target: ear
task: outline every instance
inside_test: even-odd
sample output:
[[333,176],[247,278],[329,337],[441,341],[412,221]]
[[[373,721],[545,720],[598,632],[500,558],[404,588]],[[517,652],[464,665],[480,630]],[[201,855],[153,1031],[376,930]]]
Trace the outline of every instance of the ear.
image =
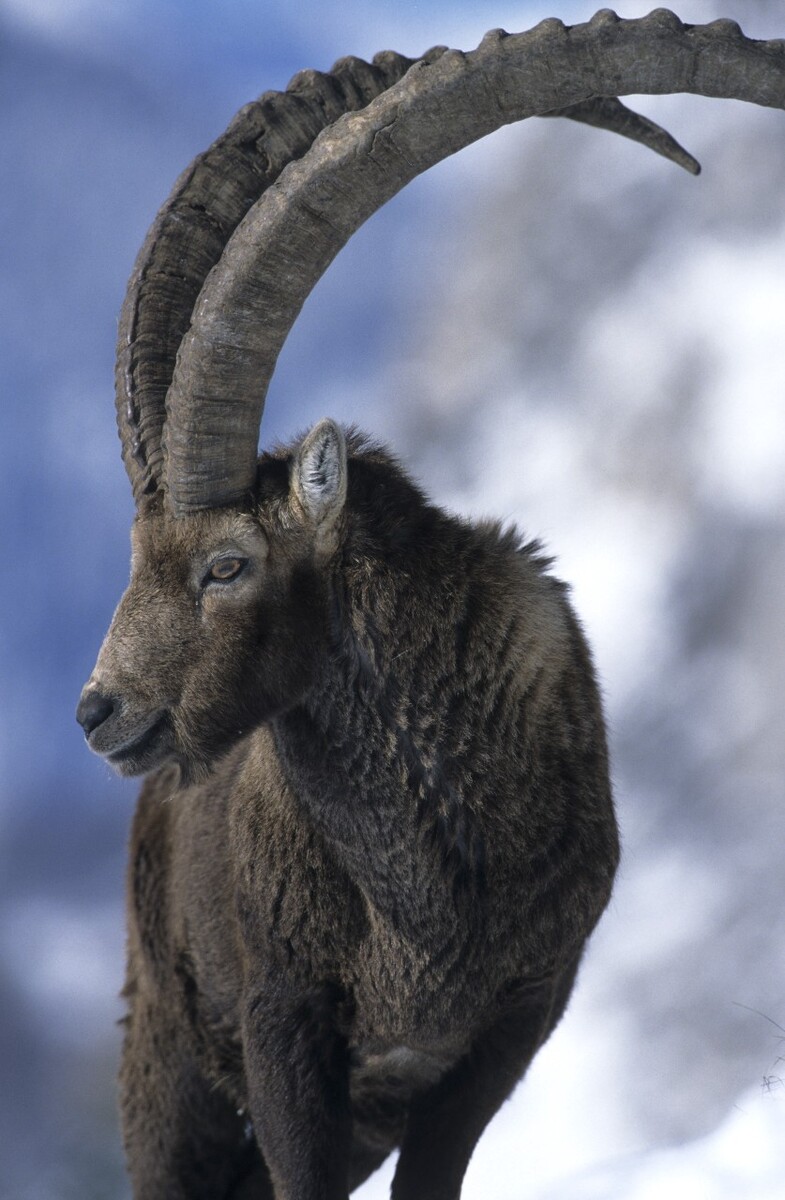
[[296,453],[292,471],[291,486],[300,506],[308,518],[320,529],[326,532],[333,528],[344,507],[346,496],[347,462],[345,439],[340,427],[332,420],[324,419],[315,426],[304,439]]

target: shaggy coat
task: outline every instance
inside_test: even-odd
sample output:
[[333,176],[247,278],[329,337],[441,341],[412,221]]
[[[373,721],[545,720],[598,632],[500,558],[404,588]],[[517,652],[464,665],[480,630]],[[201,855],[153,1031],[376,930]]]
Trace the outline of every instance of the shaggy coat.
[[[403,1147],[392,1193],[401,1200],[456,1197],[475,1141],[557,1022],[570,992],[583,945],[608,900],[618,855],[601,708],[589,653],[563,584],[552,577],[538,546],[492,524],[470,525],[430,504],[389,455],[351,434],[347,468],[336,427],[324,422],[317,454],[307,442],[260,461],[256,492],[243,513],[221,513],[221,522],[253,521],[266,542],[265,576],[226,629],[212,629],[205,671],[197,616],[189,629],[166,594],[194,575],[188,556],[205,531],[171,519],[154,500],[139,515],[135,537],[135,575],[102,655],[107,679],[158,630],[148,663],[147,690],[201,698],[194,713],[167,712],[164,763],[145,782],[133,828],[129,875],[128,1014],[122,1072],[122,1117],[136,1195],[147,1200],[251,1196],[342,1199],[397,1146]],[[301,498],[309,488],[334,490],[341,511],[308,521]]]

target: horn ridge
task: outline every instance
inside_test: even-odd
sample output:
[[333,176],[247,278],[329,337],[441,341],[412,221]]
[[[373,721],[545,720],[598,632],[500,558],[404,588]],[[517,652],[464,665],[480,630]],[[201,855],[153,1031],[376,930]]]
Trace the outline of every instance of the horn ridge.
[[117,419],[123,457],[136,500],[158,488],[163,483],[165,403],[178,349],[190,322],[193,307],[203,283],[238,223],[289,162],[303,155],[320,131],[345,112],[362,107],[406,73],[414,60],[387,51],[371,65],[358,58],[341,58],[331,73],[300,72],[284,92],[269,91],[239,111],[224,133],[183,171],[148,232],[132,271],[120,316],[115,374]]
[[366,107],[335,122],[317,138],[310,150],[270,187],[239,224],[199,296],[190,330],[184,337],[167,400],[167,478],[170,506],[175,515],[237,501],[254,484],[259,426],[266,392],[282,344],[310,290],[348,238],[376,210],[421,171],[506,123],[559,111],[630,134],[675,158],[674,143],[663,143],[657,127],[614,103],[603,109],[602,98],[635,93],[693,92],[785,108],[785,51],[782,43],[753,42],[726,25],[687,26],[661,8],[645,18],[626,20],[605,9],[588,23],[569,27],[552,19],[523,34],[492,33],[472,52],[443,51],[431,63],[417,62],[403,78]]

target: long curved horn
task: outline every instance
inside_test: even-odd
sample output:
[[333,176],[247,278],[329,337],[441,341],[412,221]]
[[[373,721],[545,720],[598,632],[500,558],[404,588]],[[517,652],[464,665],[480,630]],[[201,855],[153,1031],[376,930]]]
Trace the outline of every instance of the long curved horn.
[[586,24],[568,27],[552,19],[521,35],[492,31],[474,53],[445,52],[433,62],[414,64],[404,79],[365,108],[328,126],[305,156],[290,166],[241,221],[196,301],[191,329],[183,339],[167,400],[166,471],[171,509],[177,515],[238,500],[254,483],[259,424],[266,390],[283,342],[310,290],[351,234],[380,206],[420,172],[504,124],[619,94],[688,92],[785,108],[785,43],[747,40],[734,22],[720,21],[704,26],[685,26],[671,13],[661,9],[639,20],[622,20],[606,9]]
[[[344,113],[360,109],[404,76],[415,60],[386,51],[369,64],[353,56],[339,60],[329,73],[302,71],[292,79],[286,92],[268,92],[239,111],[223,135],[182,173],[148,233],[133,268],[120,317],[116,366],[116,407],[123,457],[136,500],[159,487],[163,463],[162,444],[166,393],[171,383],[177,351],[190,322],[194,303],[209,271],[215,265],[237,224],[289,162],[304,155],[320,131]],[[422,57],[425,62],[435,61],[445,48],[437,46]]]
[[[446,49],[437,45],[416,60],[389,51],[378,54],[371,64],[353,56],[339,59],[328,74],[308,69],[295,75],[285,92],[269,91],[239,111],[223,135],[183,172],[158,214],[140,250],[129,281],[119,323],[116,369],[116,407],[123,457],[136,500],[156,490],[161,482],[166,394],[172,380],[177,351],[188,328],[197,294],[241,219],[288,163],[304,155],[320,131],[346,113],[360,109],[402,78],[415,61],[433,63]],[[663,130],[624,108],[619,101],[600,100],[552,114],[596,124],[633,138],[693,170],[698,166]]]

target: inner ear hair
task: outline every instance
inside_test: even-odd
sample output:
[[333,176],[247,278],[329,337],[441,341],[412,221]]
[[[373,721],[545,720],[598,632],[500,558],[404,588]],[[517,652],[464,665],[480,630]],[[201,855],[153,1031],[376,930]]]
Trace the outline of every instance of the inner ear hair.
[[308,518],[321,528],[332,528],[343,510],[346,496],[346,482],[347,470],[345,437],[339,426],[331,419],[324,419],[315,425],[302,441],[293,464],[292,487],[298,501]]

